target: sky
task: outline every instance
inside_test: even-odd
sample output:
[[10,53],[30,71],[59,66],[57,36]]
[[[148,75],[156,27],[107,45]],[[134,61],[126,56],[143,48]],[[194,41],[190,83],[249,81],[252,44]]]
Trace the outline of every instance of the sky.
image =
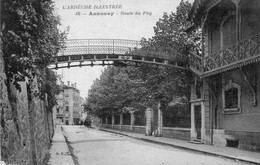
[[[153,28],[158,20],[162,17],[164,12],[168,13],[175,12],[177,7],[181,0],[108,0],[54,0],[55,4],[55,12],[61,19],[61,24],[60,29],[64,30],[69,27],[68,39],[121,39],[140,40],[142,37],[147,38],[151,38],[154,34]],[[77,87],[80,91],[82,97],[85,98],[94,80],[99,77],[104,67],[100,66],[96,66],[92,67],[88,67],[64,69],[60,69],[57,71],[62,77],[63,82],[77,83]],[[99,12],[106,13],[106,15],[95,15],[95,13],[101,13]],[[193,2],[193,0],[188,1]]]

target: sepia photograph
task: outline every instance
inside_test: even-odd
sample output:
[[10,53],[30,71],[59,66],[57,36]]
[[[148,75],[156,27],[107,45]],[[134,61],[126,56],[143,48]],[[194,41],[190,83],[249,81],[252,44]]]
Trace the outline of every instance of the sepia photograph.
[[260,0],[56,0],[0,0],[0,141],[0,165],[255,165],[260,164]]

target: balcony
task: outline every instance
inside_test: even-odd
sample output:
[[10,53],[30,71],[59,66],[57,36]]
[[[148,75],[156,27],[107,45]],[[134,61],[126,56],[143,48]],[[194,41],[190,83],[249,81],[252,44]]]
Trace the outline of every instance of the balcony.
[[236,68],[252,63],[259,61],[260,61],[260,33],[255,35],[254,35],[241,41],[238,44],[234,44],[223,49],[216,53],[212,54],[208,56],[202,57],[194,53],[190,53],[190,69],[202,77],[206,77],[212,75],[230,70]]

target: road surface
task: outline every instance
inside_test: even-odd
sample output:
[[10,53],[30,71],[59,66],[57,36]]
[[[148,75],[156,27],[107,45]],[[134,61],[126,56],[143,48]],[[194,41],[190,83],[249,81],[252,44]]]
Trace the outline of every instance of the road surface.
[[190,151],[183,150],[168,146],[161,145],[147,142],[111,133],[104,132],[82,126],[68,126],[64,125],[62,130],[68,145],[70,153],[73,159],[75,165],[237,165],[248,164],[246,163],[238,162],[228,159],[220,158]]

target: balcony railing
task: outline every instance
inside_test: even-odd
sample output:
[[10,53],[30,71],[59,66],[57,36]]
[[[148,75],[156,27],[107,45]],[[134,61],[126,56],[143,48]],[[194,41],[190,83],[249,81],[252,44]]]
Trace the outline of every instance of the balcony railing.
[[237,44],[234,44],[223,49],[216,53],[208,55],[203,58],[193,53],[190,54],[190,65],[192,69],[197,71],[204,75],[212,74],[216,72],[221,72],[221,70],[226,70],[230,68],[234,68],[243,65],[260,60],[260,33],[255,35],[254,35],[241,41]]
[[203,72],[203,58],[201,56],[194,52],[191,52],[190,55],[190,60],[189,64],[190,62],[190,67],[191,69],[199,72]]

